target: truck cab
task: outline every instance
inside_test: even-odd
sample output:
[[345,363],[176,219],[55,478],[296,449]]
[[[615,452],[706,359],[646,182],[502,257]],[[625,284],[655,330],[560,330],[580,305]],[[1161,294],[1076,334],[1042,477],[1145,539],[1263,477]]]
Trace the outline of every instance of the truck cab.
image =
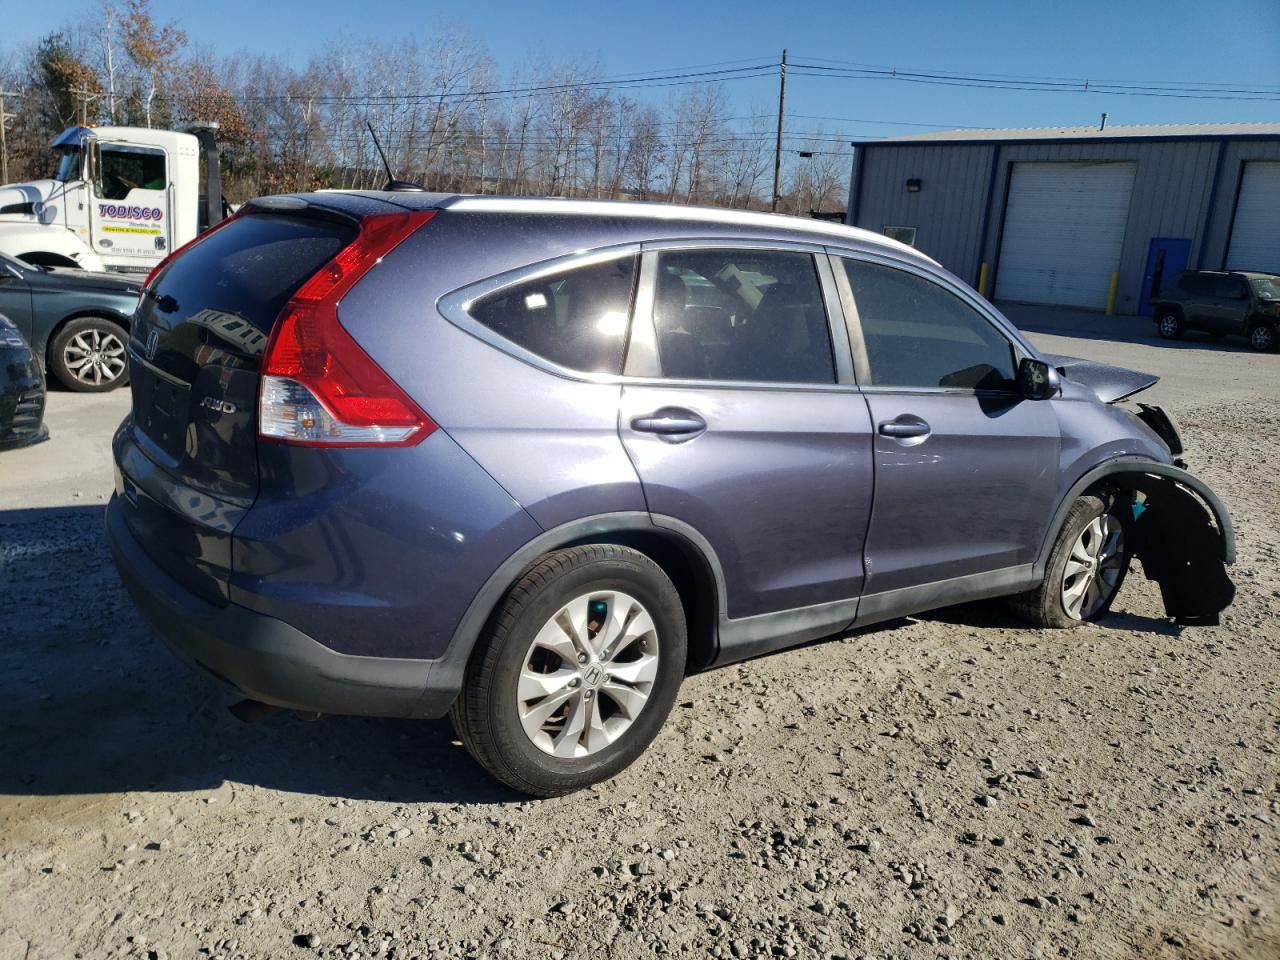
[[56,168],[48,178],[0,186],[0,251],[35,265],[146,273],[174,249],[194,238],[200,226],[200,139],[192,133],[117,126],[90,127],[78,126],[66,130],[51,143],[56,155]]

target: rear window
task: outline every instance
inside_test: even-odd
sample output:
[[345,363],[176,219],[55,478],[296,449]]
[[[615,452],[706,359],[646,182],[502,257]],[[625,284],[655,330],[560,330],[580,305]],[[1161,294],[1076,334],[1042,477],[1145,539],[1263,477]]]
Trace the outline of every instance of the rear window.
[[585,372],[621,374],[638,263],[637,256],[627,256],[573,268],[557,274],[515,284],[478,300],[468,310],[475,320],[529,352],[568,369]]
[[165,315],[169,328],[184,320],[199,322],[215,331],[226,330],[229,339],[249,352],[261,353],[263,339],[294,292],[355,237],[355,227],[319,219],[261,214],[244,215],[214,232],[172,262],[152,285],[156,298],[146,298],[146,306]]

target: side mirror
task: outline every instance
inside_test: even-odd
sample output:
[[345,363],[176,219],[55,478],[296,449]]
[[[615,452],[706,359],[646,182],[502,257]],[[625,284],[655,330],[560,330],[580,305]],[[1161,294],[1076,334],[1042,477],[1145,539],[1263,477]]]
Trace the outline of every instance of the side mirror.
[[1021,396],[1029,400],[1046,400],[1058,395],[1062,389],[1058,371],[1046,362],[1037,358],[1025,357],[1019,362],[1018,373],[1018,386]]

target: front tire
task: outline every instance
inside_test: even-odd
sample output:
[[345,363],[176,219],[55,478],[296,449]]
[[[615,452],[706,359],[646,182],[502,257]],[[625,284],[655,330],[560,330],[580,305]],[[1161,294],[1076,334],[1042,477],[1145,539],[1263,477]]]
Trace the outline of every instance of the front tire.
[[1157,329],[1160,336],[1166,339],[1178,339],[1183,335],[1184,329],[1181,317],[1176,312],[1168,311],[1157,317]]
[[128,382],[127,349],[128,335],[124,328],[116,322],[100,317],[79,317],[65,324],[53,339],[49,348],[48,367],[59,382],[72,391],[81,392],[106,392]]
[[1095,496],[1082,496],[1073,503],[1051,551],[1044,579],[1036,589],[1010,599],[1014,610],[1031,625],[1041,628],[1070,628],[1098,620],[1108,612],[1124,581],[1129,565],[1128,522],[1123,501]]
[[687,649],[686,626],[679,595],[662,569],[640,552],[613,544],[579,546],[548,554],[523,575],[493,612],[468,665],[462,689],[450,712],[454,727],[466,749],[494,778],[523,793],[544,797],[561,795],[613,777],[634,761],[657,735],[672,706],[683,676]]

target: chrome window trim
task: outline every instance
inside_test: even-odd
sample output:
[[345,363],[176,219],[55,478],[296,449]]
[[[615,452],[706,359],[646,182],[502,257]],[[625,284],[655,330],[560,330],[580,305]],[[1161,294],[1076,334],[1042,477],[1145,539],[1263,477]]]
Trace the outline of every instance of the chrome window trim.
[[[563,378],[586,382],[608,384],[621,382],[625,378],[615,374],[583,371],[565,367],[539,355],[502,336],[472,316],[469,311],[477,300],[512,286],[565,272],[569,270],[630,256],[640,257],[641,244],[631,243],[577,252],[508,271],[471,284],[440,297],[437,302],[437,309],[453,325],[482,341],[523,362]],[[638,289],[632,298],[631,317],[635,314],[634,306],[639,294]],[[625,336],[629,339],[631,316]],[[626,343],[624,339],[624,365],[626,361]]]
[[909,260],[856,249],[827,246],[826,250],[832,257],[856,259],[909,272],[938,285],[965,301],[1014,344],[1015,351],[1018,355],[1039,358],[1039,354],[1031,343],[1001,314],[987,301],[966,285],[958,282],[943,272],[935,271]]
[[1039,358],[1038,353],[1009,322],[977,294],[946,276],[893,257],[885,257],[863,251],[829,247],[827,251],[832,261],[832,269],[842,298],[847,296],[848,310],[846,317],[857,372],[864,392],[870,394],[923,394],[938,395],[1016,397],[1021,395],[1015,390],[1000,390],[902,385],[877,385],[872,383],[869,359],[854,296],[845,269],[837,260],[852,259],[906,272],[938,286],[957,297],[991,325],[1010,345],[1014,359],[1015,376],[1021,360],[1026,357]]
[[[721,389],[835,393],[858,392],[851,364],[841,364],[841,345],[849,334],[840,335],[835,326],[843,317],[836,295],[822,281],[827,248],[816,242],[711,237],[702,239],[677,239],[626,243],[577,252],[511,270],[468,285],[441,296],[435,303],[440,314],[456,327],[517,360],[563,379],[599,384],[628,384],[692,389]],[[657,253],[663,250],[711,248],[773,250],[811,254],[824,300],[837,380],[832,383],[676,379],[657,376],[658,368],[652,312],[656,275]],[[528,350],[487,327],[470,314],[469,309],[479,299],[512,286],[579,267],[633,255],[640,255],[639,276],[631,307],[622,375],[588,372],[565,367]],[[848,372],[848,381],[840,380],[842,369]]]

